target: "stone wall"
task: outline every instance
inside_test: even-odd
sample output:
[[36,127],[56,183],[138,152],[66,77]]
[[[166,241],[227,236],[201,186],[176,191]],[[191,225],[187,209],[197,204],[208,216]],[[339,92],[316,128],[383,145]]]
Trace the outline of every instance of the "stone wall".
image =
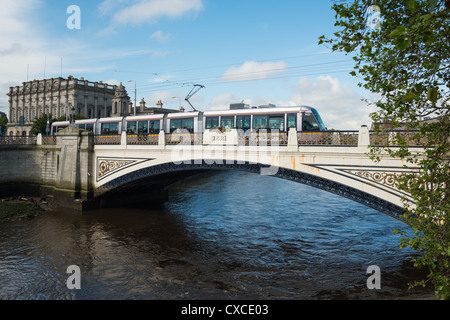
[[93,135],[74,127],[69,127],[57,134],[57,145],[39,145],[42,139],[38,139],[38,145],[13,146],[0,145],[0,198],[17,195],[40,196],[46,197],[50,195],[61,205],[72,207],[83,206],[83,202],[91,198],[92,191],[90,173],[92,169],[92,163]]

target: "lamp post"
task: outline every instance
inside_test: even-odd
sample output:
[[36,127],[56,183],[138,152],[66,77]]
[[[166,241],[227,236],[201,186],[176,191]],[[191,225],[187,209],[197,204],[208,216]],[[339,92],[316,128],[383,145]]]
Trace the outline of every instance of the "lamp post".
[[69,126],[74,127],[76,127],[75,122],[75,108],[73,105],[70,110],[70,122]]
[[128,82],[134,82],[135,86],[134,93],[134,116],[136,116],[136,94],[137,96],[136,87],[136,81],[134,80],[128,80]]
[[181,98],[176,96],[173,96],[172,99],[178,99],[179,101],[179,109],[181,106]]
[[50,130],[50,119],[49,114],[47,114],[47,118],[46,129],[46,134],[48,137]]

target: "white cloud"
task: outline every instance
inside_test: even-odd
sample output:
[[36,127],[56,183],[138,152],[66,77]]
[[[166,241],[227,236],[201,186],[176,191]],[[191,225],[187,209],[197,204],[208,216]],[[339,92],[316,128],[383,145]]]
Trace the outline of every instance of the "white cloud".
[[149,37],[152,39],[154,39],[160,42],[166,42],[170,40],[171,36],[171,34],[169,33],[165,33],[161,30],[159,30],[155,32]]
[[43,75],[45,59],[44,49],[48,42],[44,36],[38,22],[39,16],[35,14],[42,2],[38,0],[17,0],[15,1],[2,1],[1,5],[0,16],[1,25],[0,32],[0,111],[9,112],[8,107],[8,98],[6,94],[11,86],[19,85],[26,80],[28,69],[30,78],[39,73]]
[[[178,18],[186,14],[191,12],[195,13],[201,11],[203,8],[202,0],[141,0],[136,2],[132,5],[119,10],[115,13],[113,18],[114,22],[122,24],[132,24],[153,23],[163,17],[174,18]],[[100,7],[103,8],[103,12],[110,12],[104,7],[107,7],[106,2],[110,2],[110,0],[104,1]]]
[[105,16],[110,14],[118,10],[121,6],[126,5],[130,3],[130,0],[106,0],[104,1],[98,5],[98,9],[99,13],[101,16]]
[[224,93],[215,97],[210,101],[208,110],[225,110],[229,109],[229,105],[232,103],[237,103],[242,101],[242,99],[238,97],[234,94],[228,93]]
[[293,88],[293,94],[290,101],[278,102],[278,105],[308,105],[317,108],[326,126],[329,128],[344,130],[358,130],[361,125],[367,125],[370,127],[371,121],[368,114],[374,110],[368,107],[366,102],[360,100],[365,96],[351,89],[346,85],[342,84],[339,79],[328,76],[318,76],[315,82],[310,78],[306,77],[302,77]]
[[287,65],[283,62],[270,62],[260,63],[253,61],[246,61],[242,66],[238,67],[232,67],[225,71],[221,80],[230,82],[235,81],[260,80],[264,79],[271,76],[281,73],[286,69]]

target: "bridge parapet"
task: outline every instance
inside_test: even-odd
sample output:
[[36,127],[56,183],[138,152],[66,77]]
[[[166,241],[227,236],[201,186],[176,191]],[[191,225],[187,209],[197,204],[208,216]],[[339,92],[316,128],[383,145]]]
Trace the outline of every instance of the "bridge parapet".
[[125,132],[120,135],[107,135],[95,136],[94,145],[148,145],[165,147],[167,145],[223,145],[246,146],[270,146],[272,145],[293,147],[304,146],[333,146],[356,147],[367,147],[370,143],[370,135],[366,126],[363,126],[358,130],[315,132],[299,132],[291,128],[288,133],[276,131],[261,130],[257,132],[245,131],[238,129],[234,129],[223,131],[216,129],[207,130],[203,133],[198,134],[185,131],[179,131],[171,133],[166,133],[162,130],[157,134],[139,134],[127,135]]

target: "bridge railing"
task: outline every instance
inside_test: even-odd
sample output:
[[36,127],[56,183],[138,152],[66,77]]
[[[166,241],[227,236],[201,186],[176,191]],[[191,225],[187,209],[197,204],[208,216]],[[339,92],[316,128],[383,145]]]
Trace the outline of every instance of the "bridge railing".
[[347,131],[336,131],[314,132],[298,132],[298,145],[324,146],[358,146],[359,131],[355,130],[351,130]]
[[288,137],[287,133],[283,132],[278,132],[278,130],[274,132],[267,131],[269,132],[263,131],[256,132],[246,131],[245,133],[238,136],[238,144],[248,146],[274,146],[272,145],[286,146],[288,143]]
[[99,145],[120,145],[121,143],[121,135],[95,135],[94,138],[94,144]]
[[370,142],[371,146],[375,147],[392,146],[394,147],[399,145],[399,138],[409,147],[422,147],[427,145],[427,140],[424,138],[419,138],[418,136],[419,130],[409,130],[411,131],[403,130],[390,130],[378,131],[370,130]]
[[57,143],[56,136],[42,136],[42,145],[56,145]]
[[132,145],[158,145],[159,141],[159,134],[128,134],[127,137],[127,144]]
[[173,132],[175,133],[169,133],[165,134],[165,141],[166,145],[202,145],[203,143],[203,134],[185,133],[179,133]]
[[[158,134],[132,135],[123,133],[122,135],[94,135],[94,144],[99,145],[170,145],[204,145],[215,144],[249,146],[337,146],[345,147],[372,146],[376,147],[390,145],[392,147],[396,137],[400,135],[410,147],[418,147],[426,145],[426,141],[418,140],[414,131],[394,130],[380,132],[370,131],[366,129],[362,131],[355,130],[337,131],[313,132],[268,132],[261,130],[257,132],[243,131],[218,132],[213,134],[202,133],[196,134],[188,132],[179,132],[165,133],[162,131]],[[1,144],[30,144],[35,142],[31,136],[31,142],[28,137],[3,137]],[[42,144],[55,144],[57,140],[50,140],[54,137],[43,138]],[[11,138],[8,142],[4,142],[5,138]],[[50,139],[45,143],[45,139]]]
[[32,145],[36,144],[36,136],[0,136],[0,145]]

